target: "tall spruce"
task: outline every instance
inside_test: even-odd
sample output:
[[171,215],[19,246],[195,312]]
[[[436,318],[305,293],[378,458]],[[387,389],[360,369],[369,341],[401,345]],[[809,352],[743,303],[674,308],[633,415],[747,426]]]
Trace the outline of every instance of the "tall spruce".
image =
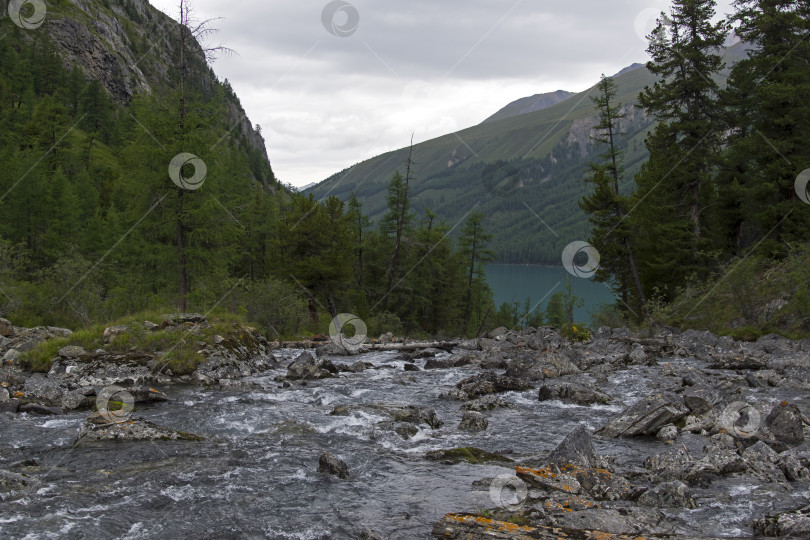
[[705,210],[715,202],[713,179],[721,147],[722,134],[718,127],[722,118],[716,77],[724,67],[720,49],[725,42],[728,24],[724,21],[713,23],[716,4],[714,0],[674,0],[670,15],[662,14],[649,38],[648,52],[652,59],[646,67],[661,79],[640,94],[638,103],[659,122],[645,142],[651,156],[636,177],[637,191],[630,226],[640,232],[637,251],[641,256],[639,273],[647,295],[655,289],[667,299],[692,275],[705,276],[709,265]]
[[810,70],[810,43],[807,38],[810,27],[810,2],[791,0],[737,0],[734,5],[738,9],[732,20],[738,23],[737,34],[752,47],[748,57],[734,66],[724,98],[729,112],[728,124],[731,135],[720,193],[726,198],[725,215],[726,236],[733,239],[730,248],[740,254],[753,245],[760,245],[767,255],[781,257],[810,237],[810,215],[795,191],[795,180],[799,173],[810,166]]

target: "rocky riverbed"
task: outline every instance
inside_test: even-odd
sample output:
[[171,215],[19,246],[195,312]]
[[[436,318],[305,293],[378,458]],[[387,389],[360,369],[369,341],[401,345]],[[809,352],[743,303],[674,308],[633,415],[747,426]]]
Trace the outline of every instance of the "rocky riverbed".
[[[272,343],[246,326],[198,343],[202,362],[192,374],[174,375],[159,354],[135,349],[125,353],[65,347],[58,351],[49,373],[30,373],[20,368],[20,354],[42,341],[68,335],[68,330],[49,328],[24,329],[0,319],[0,534],[10,537],[47,538],[152,538],[157,536],[223,538],[630,538],[810,537],[810,451],[807,440],[810,375],[810,344],[768,335],[751,344],[700,332],[665,329],[641,337],[623,329],[599,329],[588,342],[572,343],[550,328],[490,332],[486,337],[436,348],[368,352],[347,356],[331,343],[316,349]],[[209,321],[194,314],[140,323],[137,329],[168,329],[189,340]],[[105,341],[137,330],[131,326],[105,330]]]

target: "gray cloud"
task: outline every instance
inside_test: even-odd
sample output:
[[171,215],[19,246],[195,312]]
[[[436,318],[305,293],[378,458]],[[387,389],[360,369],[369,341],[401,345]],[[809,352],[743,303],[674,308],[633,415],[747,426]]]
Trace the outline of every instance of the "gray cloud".
[[[334,36],[322,25],[321,14],[328,1],[274,0],[236,0],[226,3],[213,0],[197,0],[194,6],[200,19],[223,16],[216,24],[220,31],[217,37],[239,54],[219,61],[213,66],[221,78],[229,78],[253,122],[262,124],[275,174],[283,181],[298,185],[321,180],[333,173],[376,154],[406,145],[412,131],[419,142],[476,124],[512,100],[528,95],[560,89],[579,91],[595,83],[601,73],[613,73],[631,63],[646,60],[645,43],[637,33],[654,14],[669,7],[668,0],[571,0],[564,2],[545,0],[388,1],[350,0],[361,19],[355,33],[347,37]],[[153,4],[174,16],[175,0],[151,0]],[[720,0],[719,13],[731,12],[730,0]],[[335,23],[346,24],[345,14],[337,13]]]

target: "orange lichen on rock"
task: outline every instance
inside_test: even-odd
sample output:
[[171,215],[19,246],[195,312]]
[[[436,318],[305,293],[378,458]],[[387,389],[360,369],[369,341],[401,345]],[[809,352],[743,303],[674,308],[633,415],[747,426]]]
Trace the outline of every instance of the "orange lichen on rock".
[[460,514],[447,514],[445,519],[467,524],[473,522],[477,524],[485,526],[487,531],[508,532],[512,533],[525,532],[532,532],[536,529],[526,526],[522,526],[507,522],[499,521],[479,516]]

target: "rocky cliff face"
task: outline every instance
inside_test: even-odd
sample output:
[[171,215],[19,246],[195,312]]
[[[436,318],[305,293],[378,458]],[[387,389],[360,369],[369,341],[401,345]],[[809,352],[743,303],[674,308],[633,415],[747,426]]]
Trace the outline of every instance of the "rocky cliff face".
[[[37,32],[45,32],[53,41],[68,70],[73,64],[81,68],[88,80],[94,79],[100,81],[116,101],[127,104],[138,93],[150,93],[174,87],[170,68],[176,63],[176,38],[180,30],[177,22],[149,4],[148,0],[128,0],[111,2],[107,0],[71,0],[59,2],[48,2],[46,23],[38,30],[30,34],[34,40]],[[264,139],[255,129],[235,95],[229,91],[228,124],[239,124],[248,144],[267,157]],[[210,89],[220,84],[213,72],[205,66],[202,48],[194,42],[198,66],[194,73],[200,87]]]

